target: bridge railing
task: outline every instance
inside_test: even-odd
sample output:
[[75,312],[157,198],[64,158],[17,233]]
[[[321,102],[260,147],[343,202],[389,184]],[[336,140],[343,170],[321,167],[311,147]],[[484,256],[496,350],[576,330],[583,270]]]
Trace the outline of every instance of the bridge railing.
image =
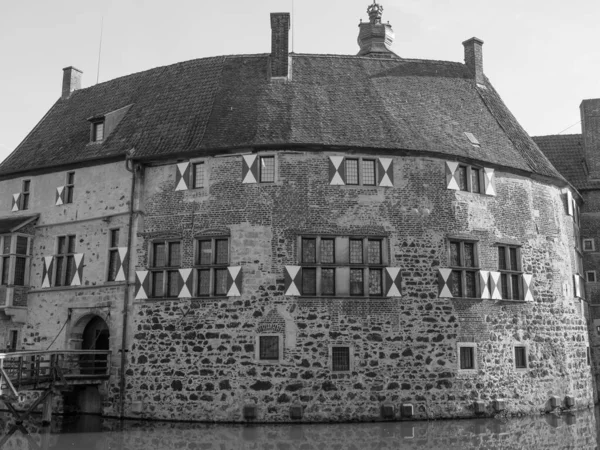
[[88,350],[68,350],[64,351],[29,351],[5,353],[0,353],[0,392],[6,389],[18,390],[22,387],[35,388],[42,384],[51,382],[64,383],[74,379],[95,379],[108,377],[110,373],[110,351]]

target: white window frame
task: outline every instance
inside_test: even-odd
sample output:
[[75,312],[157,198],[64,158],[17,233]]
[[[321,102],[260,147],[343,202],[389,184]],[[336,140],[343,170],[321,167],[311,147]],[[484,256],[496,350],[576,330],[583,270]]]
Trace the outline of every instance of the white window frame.
[[[465,167],[466,171],[466,177],[467,189],[458,189],[459,192],[467,192],[477,194],[485,194],[485,169],[482,167],[470,165],[468,164],[458,163],[456,170],[457,178],[458,180],[458,172],[461,167]],[[478,176],[479,186],[479,191],[473,191],[472,174],[473,168],[479,172]]]
[[[598,282],[597,279],[596,271],[587,271],[585,272],[586,278],[586,282],[589,283],[594,283]],[[593,280],[590,279],[590,275],[594,276],[593,277]]]
[[[255,362],[262,364],[279,364],[283,362],[284,350],[284,337],[282,333],[258,333],[255,337]],[[260,359],[260,337],[278,337],[278,359]]]
[[[467,342],[458,342],[457,345],[457,369],[459,374],[476,374],[478,370],[478,352],[477,343]],[[461,348],[473,348],[473,368],[465,369],[461,368]]]
[[[583,252],[591,252],[595,251],[595,240],[592,238],[584,238],[582,247]],[[589,249],[587,248],[586,247],[586,243],[590,243],[591,245]]]

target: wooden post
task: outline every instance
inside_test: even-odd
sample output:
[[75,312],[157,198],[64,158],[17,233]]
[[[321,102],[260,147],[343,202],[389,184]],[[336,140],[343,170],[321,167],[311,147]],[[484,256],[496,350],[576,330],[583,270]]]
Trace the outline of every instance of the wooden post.
[[49,426],[51,422],[52,414],[52,406],[53,394],[54,393],[50,392],[45,399],[43,404],[42,421],[42,425],[45,426]]

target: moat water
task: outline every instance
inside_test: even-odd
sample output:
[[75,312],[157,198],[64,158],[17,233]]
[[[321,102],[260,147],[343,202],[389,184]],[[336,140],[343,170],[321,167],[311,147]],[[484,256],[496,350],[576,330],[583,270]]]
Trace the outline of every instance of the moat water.
[[270,425],[198,424],[166,422],[122,421],[87,415],[66,417],[55,416],[50,427],[41,427],[40,416],[33,416],[22,429],[16,428],[14,419],[7,413],[0,414],[0,423],[4,431],[0,443],[0,450],[42,449],[97,450],[180,450],[184,449],[251,450],[312,450],[458,449],[464,450],[475,449],[588,449],[597,450],[600,446],[600,410],[597,408],[559,416],[551,415],[505,419],[480,419],[339,424],[294,424]]

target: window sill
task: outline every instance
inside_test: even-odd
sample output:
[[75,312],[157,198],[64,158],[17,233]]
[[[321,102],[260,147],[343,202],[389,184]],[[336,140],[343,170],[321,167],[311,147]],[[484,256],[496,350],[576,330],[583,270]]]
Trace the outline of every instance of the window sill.
[[389,299],[392,297],[382,296],[362,296],[340,295],[324,295],[320,296],[316,295],[301,295],[296,297],[301,300],[303,299],[310,300],[334,300],[338,299],[349,300],[372,300]]
[[496,299],[497,302],[518,303],[516,304],[523,303],[528,303],[527,301],[520,299]]
[[279,359],[275,360],[264,360],[258,359],[254,361],[256,362],[254,363],[261,365],[280,365],[284,362],[280,360]]

